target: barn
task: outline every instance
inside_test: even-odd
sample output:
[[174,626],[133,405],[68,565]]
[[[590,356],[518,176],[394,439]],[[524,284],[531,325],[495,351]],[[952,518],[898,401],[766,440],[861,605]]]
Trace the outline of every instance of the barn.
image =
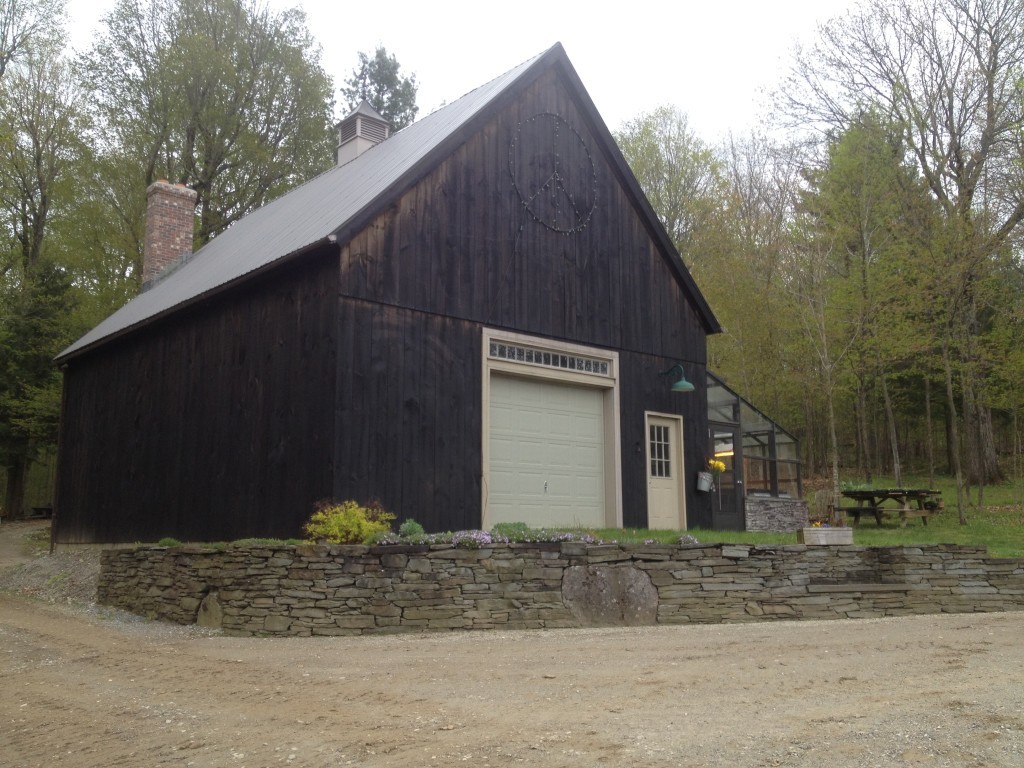
[[431,531],[489,527],[502,520],[534,525],[678,528],[716,526],[716,510],[695,483],[709,453],[705,338],[721,329],[649,204],[562,48],[557,45],[395,134],[366,104],[340,123],[337,166],[246,217],[191,255],[191,190],[163,182],[150,187],[144,291],[60,354],[64,388],[54,515],[57,543],[153,541],[166,536],[193,541],[296,536],[318,499],[378,500],[401,518],[413,517]]

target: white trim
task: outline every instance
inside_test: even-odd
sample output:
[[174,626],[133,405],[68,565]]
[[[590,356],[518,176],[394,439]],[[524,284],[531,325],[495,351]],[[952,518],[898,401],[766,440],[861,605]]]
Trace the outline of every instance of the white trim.
[[[488,501],[490,464],[490,441],[491,375],[495,373],[534,378],[603,390],[604,425],[605,526],[612,528],[622,528],[622,494],[620,400],[617,352],[520,334],[484,328],[482,335],[482,419],[481,527],[487,531],[491,526]],[[608,374],[571,370],[491,357],[489,352],[491,341],[517,344],[553,353],[579,356],[608,363]]]
[[[676,475],[680,514],[679,525],[681,530],[688,530],[688,521],[686,485],[683,417],[678,414],[645,411],[644,418],[645,470],[645,484],[648,489],[651,478],[650,430],[650,423],[651,417],[673,422],[676,436],[678,440],[678,448],[675,452],[675,456],[671,458]],[[647,497],[647,507],[648,527],[650,523],[650,496],[648,492]]]

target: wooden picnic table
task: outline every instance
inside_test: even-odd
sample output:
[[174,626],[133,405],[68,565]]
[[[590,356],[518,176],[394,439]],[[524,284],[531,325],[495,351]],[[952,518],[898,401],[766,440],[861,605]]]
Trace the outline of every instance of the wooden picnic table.
[[[857,503],[853,505],[841,506],[840,511],[854,515],[854,525],[859,524],[861,514],[873,514],[877,524],[881,525],[883,515],[888,512],[898,512],[900,519],[900,528],[905,527],[909,517],[920,517],[926,526],[930,516],[939,513],[943,507],[940,491],[932,489],[919,489],[889,488],[887,489],[863,489],[842,491],[842,496]],[[892,506],[882,507],[887,502],[893,502]]]

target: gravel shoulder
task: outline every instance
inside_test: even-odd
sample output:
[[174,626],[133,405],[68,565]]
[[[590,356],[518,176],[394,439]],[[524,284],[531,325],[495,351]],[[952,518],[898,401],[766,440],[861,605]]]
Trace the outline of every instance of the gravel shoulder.
[[1024,758],[1024,613],[926,616],[862,621],[465,633],[279,640],[225,637],[206,631],[145,621],[60,592],[59,586],[84,581],[83,553],[9,557],[0,548],[0,746],[4,765],[31,766],[397,766],[468,764],[492,766],[893,766],[1021,766]]

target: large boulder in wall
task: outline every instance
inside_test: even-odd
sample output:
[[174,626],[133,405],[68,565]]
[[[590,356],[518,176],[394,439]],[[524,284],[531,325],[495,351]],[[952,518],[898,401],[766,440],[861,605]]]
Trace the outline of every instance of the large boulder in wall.
[[637,568],[628,566],[573,566],[566,569],[562,582],[562,596],[564,605],[583,626],[643,626],[656,624],[658,593],[647,573]]

